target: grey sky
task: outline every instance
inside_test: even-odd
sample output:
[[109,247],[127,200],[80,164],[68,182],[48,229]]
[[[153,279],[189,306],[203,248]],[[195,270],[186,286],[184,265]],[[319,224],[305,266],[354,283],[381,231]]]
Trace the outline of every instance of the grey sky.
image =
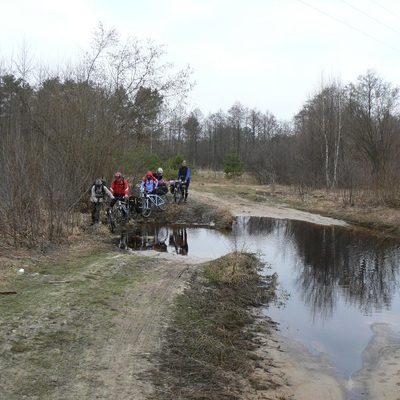
[[190,65],[194,71],[193,78],[197,83],[192,95],[193,107],[197,106],[206,116],[209,112],[226,111],[237,101],[248,107],[271,112],[279,119],[291,119],[324,79],[339,78],[343,84],[353,82],[369,69],[375,69],[383,79],[396,85],[400,84],[400,0],[155,0],[71,0],[67,2],[54,0],[0,0],[0,56],[5,59],[18,52],[24,41],[33,55],[45,63],[61,61],[78,55],[80,51],[88,48],[96,25],[101,21],[106,28],[115,28],[124,37],[152,38],[157,44],[166,46],[168,59],[180,69]]

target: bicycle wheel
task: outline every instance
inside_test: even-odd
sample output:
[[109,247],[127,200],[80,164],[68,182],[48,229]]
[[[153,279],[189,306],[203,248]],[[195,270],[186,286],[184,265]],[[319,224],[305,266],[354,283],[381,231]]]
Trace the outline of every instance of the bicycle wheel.
[[148,217],[151,215],[152,210],[150,202],[148,199],[146,199],[143,205],[143,209],[142,213],[143,217],[147,218]]
[[174,192],[174,202],[178,204],[180,203],[182,195],[180,188],[176,188]]
[[112,211],[111,210],[107,210],[107,220],[111,233],[114,233],[115,229],[116,229],[117,225],[115,218]]
[[158,197],[160,197],[158,206],[161,211],[165,211],[167,209],[168,205],[168,201],[166,196],[165,195],[161,195]]
[[179,195],[178,204],[184,199],[185,188],[182,186],[179,191]]
[[185,203],[187,200],[188,193],[188,189],[185,185],[183,192],[182,190],[182,198],[184,201]]

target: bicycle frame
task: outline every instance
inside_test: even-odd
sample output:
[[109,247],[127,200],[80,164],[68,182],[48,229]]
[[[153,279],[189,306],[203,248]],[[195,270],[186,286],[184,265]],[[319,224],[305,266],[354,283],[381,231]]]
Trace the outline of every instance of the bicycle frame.
[[165,201],[157,194],[148,194],[147,196],[149,199],[154,205],[154,206],[159,207],[165,203]]
[[129,203],[125,203],[125,202],[119,199],[118,199],[116,203],[116,207],[117,205],[115,212],[116,219],[119,224],[123,222],[126,222],[129,218],[129,212],[130,210]]
[[145,193],[144,196],[145,199],[144,204],[142,215],[145,217],[149,217],[151,213],[152,209],[152,205],[158,208],[159,210],[164,211],[167,209],[167,202],[165,194],[161,196],[157,194],[147,193]]

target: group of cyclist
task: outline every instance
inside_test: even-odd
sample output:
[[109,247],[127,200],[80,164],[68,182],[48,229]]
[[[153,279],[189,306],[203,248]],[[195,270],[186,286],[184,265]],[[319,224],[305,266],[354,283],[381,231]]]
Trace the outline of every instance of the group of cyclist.
[[[97,179],[93,184],[91,188],[91,193],[90,200],[92,205],[91,209],[92,221],[92,225],[96,224],[100,222],[100,208],[106,196],[110,199],[110,207],[113,207],[117,200],[127,201],[129,197],[129,184],[126,178],[124,178],[120,172],[116,172],[115,176],[111,183],[110,188],[108,189],[103,179]],[[160,167],[153,173],[150,169],[141,180],[140,187],[140,193],[155,193],[161,195],[165,195],[168,191],[167,183],[164,179],[163,174],[163,169]],[[190,182],[190,169],[187,165],[185,159],[178,171],[177,177],[176,179],[185,183],[186,188],[184,200],[186,202],[188,195],[188,190]]]

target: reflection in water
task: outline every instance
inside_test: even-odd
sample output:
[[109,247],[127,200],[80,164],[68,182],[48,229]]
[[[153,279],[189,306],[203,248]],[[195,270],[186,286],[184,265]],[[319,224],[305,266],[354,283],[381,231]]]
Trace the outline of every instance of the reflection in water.
[[[142,224],[121,235],[120,247],[136,250],[156,249],[183,255],[188,254],[188,241],[190,241],[190,256],[216,258],[235,250],[259,253],[260,257],[278,276],[278,282],[284,293],[291,294],[284,299],[285,307],[269,305],[265,313],[280,324],[282,334],[300,342],[307,347],[312,354],[319,353],[329,355],[329,360],[343,376],[349,377],[361,367],[361,354],[371,338],[370,324],[383,323],[400,329],[400,241],[382,239],[343,227],[321,226],[299,221],[266,218],[240,217],[234,222],[232,235],[197,227],[160,226],[149,224]],[[266,270],[266,274],[271,274],[271,270]]]
[[350,304],[366,315],[372,312],[390,308],[393,297],[399,284],[399,271],[400,249],[398,240],[382,239],[338,226],[321,226],[296,220],[281,220],[262,218],[246,218],[236,225],[235,235],[243,237],[260,235],[264,237],[271,235],[284,239],[279,241],[280,250],[291,255],[293,272],[295,272],[295,284],[300,294],[300,298],[309,309],[313,318],[323,320],[329,319],[337,306],[338,299],[342,297]]
[[168,247],[175,250],[176,254],[184,255],[188,255],[188,236],[186,228],[173,228],[161,226],[154,224],[142,224],[133,228],[122,230],[118,246],[122,249],[139,251],[152,250],[163,252],[168,252]]
[[399,247],[389,240],[379,240],[375,237],[339,227],[316,226],[295,221],[289,221],[293,235],[296,239],[298,254],[301,261],[297,266],[297,283],[301,289],[303,301],[311,308],[313,315],[320,314],[320,318],[331,317],[340,294],[348,302],[365,314],[369,314],[373,311],[390,308],[399,278],[398,264],[399,260]]
[[332,226],[321,226],[300,221],[251,218],[242,218],[234,225],[235,235],[253,244],[252,250],[261,252],[261,257],[278,275],[278,282],[284,293],[289,293],[283,308],[272,304],[264,312],[281,325],[281,334],[304,344],[311,354],[325,354],[343,377],[349,377],[361,367],[361,355],[371,338],[370,326],[377,323],[384,323],[398,331],[400,327],[400,240],[378,238],[372,235],[342,227]]
[[152,224],[142,224],[135,229],[125,230],[121,232],[119,247],[128,250],[128,249],[140,251],[149,250],[155,250],[161,252],[167,252],[167,245],[166,241],[168,236],[168,228],[162,227]]
[[[338,301],[342,301],[366,315],[376,311],[389,310],[397,289],[400,285],[399,269],[400,259],[400,244],[397,240],[382,239],[343,227],[333,226],[321,226],[300,221],[268,218],[243,217],[236,220],[231,237],[237,250],[240,241],[244,242],[238,250],[262,252],[266,250],[283,254],[285,269],[290,271],[291,279],[300,299],[307,308],[313,321],[327,321],[332,317],[338,305]],[[176,226],[160,226],[156,224],[142,224],[121,233],[120,248],[136,250],[154,250],[185,255],[189,253],[188,238],[189,231],[193,243],[191,253],[195,253],[202,241],[202,256],[208,249],[220,247],[221,255],[233,250],[221,244],[223,235],[219,237],[203,228],[191,228]],[[201,239],[196,232],[207,232]],[[267,245],[268,241],[273,241],[272,247]],[[206,242],[205,237],[210,237],[210,242]],[[282,275],[283,271],[277,270],[278,275]]]
[[186,255],[188,255],[188,248],[187,233],[187,229],[185,228],[175,228],[177,229],[172,229],[172,231],[169,236],[169,245],[174,247],[176,251],[177,254]]

